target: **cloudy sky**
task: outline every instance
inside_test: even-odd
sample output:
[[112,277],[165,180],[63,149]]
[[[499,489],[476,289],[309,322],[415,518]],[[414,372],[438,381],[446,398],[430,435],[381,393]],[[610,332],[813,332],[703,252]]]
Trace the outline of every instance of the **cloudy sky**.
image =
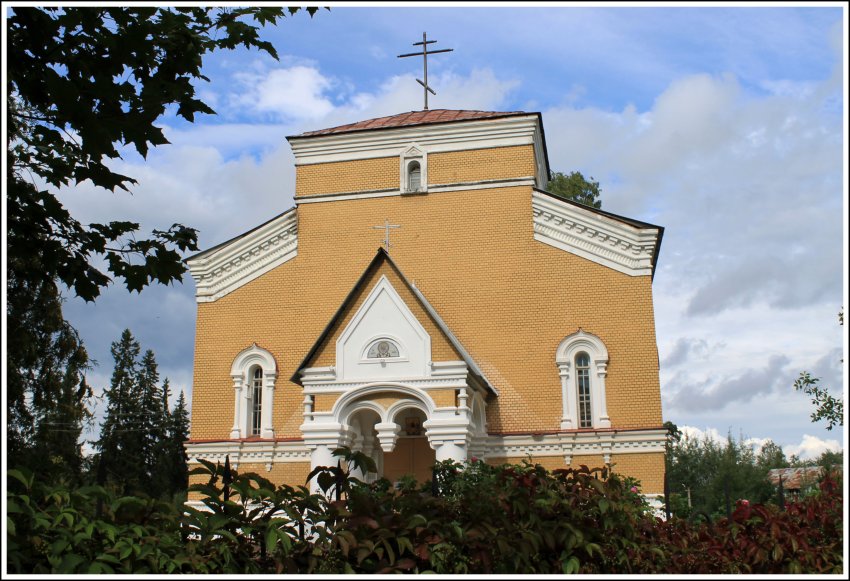
[[[666,227],[654,287],[664,418],[698,432],[773,441],[804,457],[844,445],[844,431],[810,423],[811,403],[792,386],[801,371],[808,370],[839,396],[847,383],[846,342],[836,314],[847,303],[846,142],[846,9],[838,7],[570,7],[549,4],[532,7],[338,7],[309,16],[300,12],[264,34],[278,48],[280,62],[255,51],[238,50],[207,57],[203,71],[212,81],[197,83],[201,96],[219,113],[190,124],[168,117],[161,121],[172,144],[158,148],[145,160],[129,154],[115,167],[140,181],[131,196],[82,187],[63,193],[63,201],[80,220],[136,219],[148,230],[179,222],[200,229],[200,248],[207,248],[255,226],[293,205],[294,171],[287,135],[422,108],[421,59],[397,59],[427,32],[435,47],[455,50],[429,59],[429,82],[437,91],[430,108],[541,111],[551,166],[555,171],[579,171],[601,182],[603,209]],[[163,375],[191,395],[195,310],[194,285],[188,273],[180,286],[152,288],[130,296],[121,286],[110,289],[92,306],[70,297],[65,309],[99,364],[89,378],[99,389],[108,384],[112,363],[108,348],[125,327],[156,354]]]

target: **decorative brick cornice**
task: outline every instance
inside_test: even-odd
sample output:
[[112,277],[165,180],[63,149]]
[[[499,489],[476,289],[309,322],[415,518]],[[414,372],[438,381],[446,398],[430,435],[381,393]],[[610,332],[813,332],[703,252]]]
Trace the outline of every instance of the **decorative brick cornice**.
[[532,195],[534,238],[539,241],[583,257],[631,276],[652,275],[655,250],[659,240],[659,229],[651,227],[643,228],[624,223],[567,202],[561,201],[535,191]]
[[261,275],[297,256],[297,220],[296,209],[294,208],[265,225],[216,249],[187,260],[187,264],[196,284],[196,298],[198,303],[215,301]]

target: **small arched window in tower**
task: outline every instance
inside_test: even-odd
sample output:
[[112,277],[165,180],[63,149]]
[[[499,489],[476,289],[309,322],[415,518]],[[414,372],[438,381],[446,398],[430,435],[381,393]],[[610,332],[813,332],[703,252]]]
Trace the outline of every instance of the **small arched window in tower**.
[[421,188],[421,167],[419,161],[410,161],[408,165],[407,191],[412,192],[419,191]]
[[576,357],[576,375],[578,398],[579,428],[592,428],[591,402],[590,369],[590,360],[588,354],[581,352]]
[[258,436],[261,432],[262,394],[263,386],[263,370],[259,367],[255,367],[252,374],[251,385],[251,396],[250,436]]

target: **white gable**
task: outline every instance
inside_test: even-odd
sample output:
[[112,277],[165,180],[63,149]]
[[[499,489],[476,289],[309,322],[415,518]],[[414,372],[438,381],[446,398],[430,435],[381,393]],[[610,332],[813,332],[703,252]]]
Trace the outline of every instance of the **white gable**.
[[[393,379],[422,378],[430,376],[431,347],[430,337],[386,277],[382,276],[338,339],[336,345],[336,361],[337,379],[344,381],[359,379]],[[384,340],[395,347],[392,357],[376,357],[374,348],[369,358],[369,348]]]

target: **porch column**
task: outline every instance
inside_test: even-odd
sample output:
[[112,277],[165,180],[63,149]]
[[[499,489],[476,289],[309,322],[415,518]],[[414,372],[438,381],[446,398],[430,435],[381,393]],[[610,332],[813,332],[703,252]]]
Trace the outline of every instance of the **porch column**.
[[[336,422],[319,422],[313,421],[300,425],[306,447],[311,450],[311,470],[321,466],[336,466],[339,459],[333,456],[333,450],[342,446],[350,445],[353,434],[350,426]],[[310,482],[311,493],[317,493],[321,492],[314,477]]]

